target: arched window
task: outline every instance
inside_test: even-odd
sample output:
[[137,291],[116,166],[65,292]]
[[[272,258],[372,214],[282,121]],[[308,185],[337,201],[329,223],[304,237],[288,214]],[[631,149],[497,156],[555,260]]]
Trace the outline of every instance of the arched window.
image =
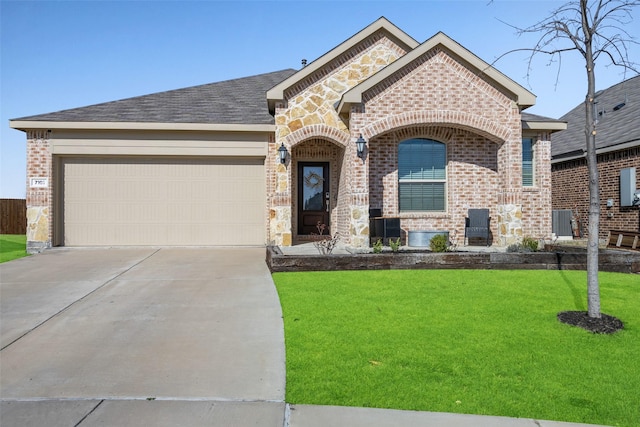
[[400,212],[415,211],[445,211],[446,205],[445,201],[446,195],[446,145],[433,140],[417,138],[401,142],[398,147],[398,176],[399,208]]

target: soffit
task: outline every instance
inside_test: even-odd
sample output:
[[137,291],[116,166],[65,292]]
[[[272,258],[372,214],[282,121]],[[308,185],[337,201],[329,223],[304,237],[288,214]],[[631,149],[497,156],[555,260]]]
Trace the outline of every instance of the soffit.
[[546,117],[528,113],[523,112],[521,115],[522,130],[547,131],[552,133],[564,130],[567,128],[567,123],[564,121]]

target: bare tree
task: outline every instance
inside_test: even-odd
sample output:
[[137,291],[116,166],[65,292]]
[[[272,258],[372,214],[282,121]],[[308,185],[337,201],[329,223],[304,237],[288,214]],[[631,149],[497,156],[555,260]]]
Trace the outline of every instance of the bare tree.
[[628,48],[631,43],[638,44],[624,27],[632,22],[632,9],[640,5],[640,0],[573,0],[552,11],[548,17],[529,27],[521,28],[508,24],[517,30],[518,34],[534,33],[539,35],[536,45],[528,49],[517,49],[531,52],[529,60],[528,76],[531,71],[534,57],[539,54],[550,55],[552,60],[557,60],[560,68],[563,55],[578,52],[584,59],[588,88],[584,104],[586,120],[585,125],[586,155],[589,178],[589,208],[587,262],[588,314],[590,318],[601,318],[600,297],[598,274],[598,253],[600,216],[599,179],[596,150],[595,75],[595,63],[601,59],[611,64],[637,74],[640,67],[628,58]]

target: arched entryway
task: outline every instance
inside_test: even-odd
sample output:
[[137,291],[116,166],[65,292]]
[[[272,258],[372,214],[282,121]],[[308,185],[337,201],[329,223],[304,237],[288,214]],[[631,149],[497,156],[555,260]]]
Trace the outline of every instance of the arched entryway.
[[313,138],[301,142],[294,146],[291,153],[292,163],[291,174],[292,202],[292,230],[295,244],[315,239],[317,235],[335,234],[345,227],[345,219],[340,216],[341,194],[341,188],[340,184],[343,167],[344,148],[328,140],[320,138]]

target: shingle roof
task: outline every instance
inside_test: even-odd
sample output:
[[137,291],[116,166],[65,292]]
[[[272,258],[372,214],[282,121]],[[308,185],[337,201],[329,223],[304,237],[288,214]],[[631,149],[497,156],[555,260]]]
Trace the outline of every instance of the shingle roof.
[[[17,121],[86,122],[184,123],[225,124],[274,124],[274,118],[269,114],[265,92],[297,72],[294,68],[279,71],[152,94],[55,112],[13,119]],[[558,120],[522,112],[522,120],[530,122],[553,122]]]
[[561,120],[555,119],[526,112],[522,112],[521,114],[521,118],[523,121],[532,122],[564,122]]
[[[640,75],[596,93],[598,116],[596,142],[596,148],[600,150],[607,148],[612,149],[618,145],[636,142],[640,146],[640,125],[638,121],[640,117]],[[563,157],[570,157],[581,154],[586,147],[584,130],[585,118],[584,104],[582,102],[560,119],[568,122],[567,130],[553,134],[551,148],[552,158],[556,160]]]
[[96,122],[184,123],[233,124],[274,124],[274,118],[269,114],[266,97],[266,91],[295,73],[294,68],[269,73],[146,95],[83,107],[15,119],[27,121]]

